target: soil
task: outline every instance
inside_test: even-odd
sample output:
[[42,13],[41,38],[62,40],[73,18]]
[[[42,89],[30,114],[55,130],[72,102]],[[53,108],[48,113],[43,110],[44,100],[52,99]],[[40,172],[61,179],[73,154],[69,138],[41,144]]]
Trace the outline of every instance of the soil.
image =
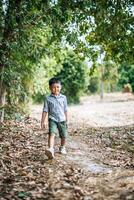
[[61,155],[58,151],[60,142],[58,137],[56,138],[55,147],[55,158],[49,161],[45,155],[45,150],[47,147],[47,129],[44,131],[40,130],[40,120],[42,108],[42,105],[32,106],[31,115],[19,122],[6,122],[2,128],[3,133],[0,139],[2,145],[1,156],[2,154],[0,174],[1,172],[1,192],[0,194],[1,200],[10,199],[27,199],[25,200],[37,199],[46,200],[44,199],[69,200],[77,199],[88,200],[134,200],[134,95],[127,93],[114,93],[112,94],[105,94],[103,100],[100,100],[99,96],[82,97],[80,105],[73,105],[69,106],[69,121],[68,125],[69,135],[66,146],[67,150],[67,155]]

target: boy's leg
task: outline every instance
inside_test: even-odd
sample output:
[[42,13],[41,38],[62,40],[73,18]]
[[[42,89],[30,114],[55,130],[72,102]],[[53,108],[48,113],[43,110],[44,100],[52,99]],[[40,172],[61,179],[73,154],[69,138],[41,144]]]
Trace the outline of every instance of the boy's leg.
[[55,134],[49,134],[48,139],[48,147],[50,148],[54,148]]
[[61,146],[65,146],[66,140],[66,138],[61,138]]
[[54,147],[55,135],[57,131],[58,131],[56,122],[52,121],[54,120],[49,120],[49,130],[48,141],[48,145],[49,149],[46,150],[45,153],[46,154],[48,158],[54,158]]
[[61,154],[67,154],[65,146],[66,138],[61,138],[61,145],[59,149]]
[[61,145],[59,149],[60,151],[60,153],[64,154],[68,153],[66,151],[65,144],[66,144],[67,130],[66,122],[62,122],[60,123],[59,124],[59,132],[61,140]]
[[54,158],[54,143],[55,135],[53,134],[49,134],[48,137],[48,145],[49,149],[46,149],[45,153],[48,158],[50,159]]
[[68,134],[66,122],[60,122],[58,125],[59,135],[61,139],[61,146],[65,146],[66,140],[66,138]]

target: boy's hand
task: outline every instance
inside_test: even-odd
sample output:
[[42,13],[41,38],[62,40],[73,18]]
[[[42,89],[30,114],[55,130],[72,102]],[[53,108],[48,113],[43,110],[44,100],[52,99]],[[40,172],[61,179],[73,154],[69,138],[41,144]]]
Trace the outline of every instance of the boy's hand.
[[41,125],[41,129],[45,129],[46,128],[45,124],[45,120],[47,113],[46,112],[42,112]]
[[68,121],[66,121],[66,128],[68,128]]
[[46,128],[45,123],[41,122],[41,129],[45,129]]

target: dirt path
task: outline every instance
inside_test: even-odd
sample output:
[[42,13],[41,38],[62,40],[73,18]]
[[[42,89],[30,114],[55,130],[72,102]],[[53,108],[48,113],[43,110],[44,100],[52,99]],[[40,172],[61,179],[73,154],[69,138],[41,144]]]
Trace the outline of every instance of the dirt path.
[[[76,128],[79,127],[79,124],[83,125],[88,125],[92,127],[104,127],[128,125],[134,124],[134,95],[125,93],[112,93],[108,94],[104,94],[104,100],[100,100],[100,97],[96,95],[96,96],[83,97],[81,100],[81,104],[77,105],[70,106],[69,109],[69,125],[74,127],[75,126]],[[37,105],[39,106],[33,106],[31,116],[40,119],[42,110],[42,105]]]
[[91,146],[90,146],[83,142],[83,144],[81,141],[79,137],[73,137],[73,141],[70,137],[68,144],[69,154],[66,156],[67,160],[68,160],[77,164],[82,168],[93,173],[105,173],[112,172],[112,168],[104,164],[100,161],[95,158],[95,156],[91,150]]
[[[70,117],[69,130],[70,135],[69,137],[67,146],[68,152],[68,156],[62,158],[66,165],[74,165],[87,173],[87,179],[84,174],[81,178],[84,181],[77,198],[81,200],[85,193],[87,193],[84,199],[105,199],[109,200],[114,199],[134,199],[134,193],[133,189],[134,183],[134,173],[133,169],[134,165],[133,154],[134,151],[133,146],[133,139],[134,130],[133,126],[134,122],[134,96],[130,94],[125,94],[117,93],[115,94],[109,94],[105,95],[105,99],[101,102],[98,96],[83,97],[80,105],[72,106],[69,107],[69,119]],[[34,107],[32,115],[38,118],[38,111],[43,108],[39,106],[35,108]],[[59,159],[59,155],[57,155],[57,159]],[[124,139],[127,141],[124,144]],[[86,192],[80,192],[81,190]],[[116,183],[116,179],[118,180]],[[123,127],[126,126],[127,128]]]
[[46,199],[54,200],[134,200],[134,127],[133,123],[134,115],[134,97],[131,95],[121,94],[111,94],[107,95],[104,101],[101,103],[98,97],[84,97],[81,104],[76,106],[71,106],[69,109],[70,120],[69,125],[69,135],[67,145],[68,155],[60,155],[58,151],[59,142],[59,138],[56,138],[56,148],[55,159],[49,161],[45,155],[45,150],[47,147],[47,130],[44,131],[40,130],[40,118],[42,106],[36,106],[32,107],[32,112],[31,117],[25,118],[18,122],[16,121],[7,121],[0,129],[1,133],[0,138],[0,157],[0,200],[48,200]]

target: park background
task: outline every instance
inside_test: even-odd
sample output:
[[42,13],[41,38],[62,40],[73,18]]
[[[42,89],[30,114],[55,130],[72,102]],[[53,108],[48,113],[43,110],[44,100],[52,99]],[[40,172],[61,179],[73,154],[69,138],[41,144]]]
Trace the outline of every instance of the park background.
[[[133,173],[134,163],[134,142],[134,67],[134,4],[133,0],[35,0],[0,0],[0,200],[18,200],[22,199],[29,200],[47,199],[68,200],[130,200],[134,199],[134,177]],[[56,152],[56,159],[52,160],[48,160],[45,155],[45,150],[47,147],[47,130],[43,131],[40,128],[40,121],[44,98],[49,92],[48,80],[53,77],[58,77],[62,83],[62,93],[67,96],[69,107],[69,122],[68,126],[69,134],[67,146],[68,153],[65,157]],[[56,147],[58,147],[59,142],[57,138],[56,143]]]
[[19,117],[19,113],[24,113],[28,111],[28,103],[31,101],[36,102],[43,102],[44,96],[49,94],[48,81],[51,77],[55,76],[61,79],[63,86],[62,92],[67,95],[69,103],[78,103],[80,100],[80,96],[95,93],[100,93],[101,98],[103,98],[103,93],[121,91],[134,92],[134,81],[133,44],[134,40],[133,33],[134,10],[133,1],[85,1],[37,1],[35,2],[31,0],[26,2],[22,0],[8,1],[1,1],[0,10],[0,25],[1,29],[0,36],[0,90],[1,122],[4,117],[9,117],[15,115]]

